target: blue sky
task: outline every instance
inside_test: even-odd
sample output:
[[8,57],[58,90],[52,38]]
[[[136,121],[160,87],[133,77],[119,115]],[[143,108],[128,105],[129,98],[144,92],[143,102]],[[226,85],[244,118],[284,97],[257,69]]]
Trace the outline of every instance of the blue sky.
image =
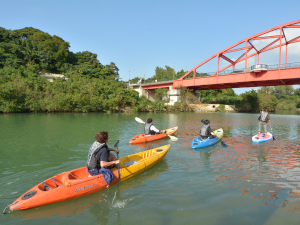
[[[250,1],[224,0],[197,1],[193,0],[114,0],[88,0],[84,1],[72,0],[0,0],[0,26],[13,30],[28,27],[34,27],[50,34],[59,36],[71,44],[70,50],[74,52],[83,51],[89,51],[97,54],[99,61],[103,64],[115,63],[119,69],[120,77],[126,82],[129,78],[129,70],[131,79],[135,77],[153,77],[156,66],[163,67],[167,65],[178,71],[182,69],[189,70],[216,53],[243,39],[273,27],[300,19],[299,9],[300,1],[292,0],[285,4],[281,1],[274,0],[270,1],[254,0]],[[204,72],[211,72],[216,71],[216,65],[206,67]],[[237,94],[250,89],[234,89]],[[293,58],[291,62],[300,62],[300,53],[298,58]]]

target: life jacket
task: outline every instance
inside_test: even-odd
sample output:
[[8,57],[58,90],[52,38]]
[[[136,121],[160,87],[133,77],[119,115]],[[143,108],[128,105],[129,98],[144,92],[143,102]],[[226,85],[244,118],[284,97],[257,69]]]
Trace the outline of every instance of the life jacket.
[[208,137],[209,135],[208,128],[211,126],[207,125],[203,125],[201,128],[200,132],[200,136],[204,137]]
[[262,111],[261,114],[258,119],[259,120],[263,122],[266,122],[267,124],[268,120],[268,112]]
[[151,123],[146,123],[145,126],[145,130],[144,134],[147,135],[152,135],[156,134],[154,131],[150,130],[150,129],[152,125]]
[[100,167],[100,159],[96,157],[96,155],[103,147],[107,147],[106,143],[100,143],[96,141],[95,141],[90,148],[87,161],[86,164],[89,169],[99,169]]

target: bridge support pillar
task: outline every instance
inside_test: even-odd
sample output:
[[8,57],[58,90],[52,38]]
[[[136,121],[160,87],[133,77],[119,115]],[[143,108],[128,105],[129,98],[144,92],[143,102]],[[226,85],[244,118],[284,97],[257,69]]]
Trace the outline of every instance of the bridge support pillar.
[[169,101],[169,105],[173,105],[177,102],[179,101],[180,97],[180,90],[174,89],[173,90],[173,86],[170,86],[169,89],[168,93]]
[[[139,97],[144,96],[151,101],[154,101],[158,100],[155,96],[155,89],[144,90],[141,85],[142,84],[131,84],[130,83],[129,88],[131,88],[139,93]],[[173,105],[177,102],[179,101],[180,97],[180,90],[174,89],[173,90],[173,86],[169,86],[169,89],[167,93],[167,98],[169,98],[169,105]]]
[[139,93],[139,97],[144,96],[148,97],[147,96],[147,90],[144,90],[141,86],[140,84],[131,84],[130,83],[129,88],[131,88]]

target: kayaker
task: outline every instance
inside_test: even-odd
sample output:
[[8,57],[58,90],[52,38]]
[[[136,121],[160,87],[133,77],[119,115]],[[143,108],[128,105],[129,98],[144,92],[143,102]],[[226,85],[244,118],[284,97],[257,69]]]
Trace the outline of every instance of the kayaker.
[[144,134],[147,135],[151,135],[160,134],[163,132],[159,130],[154,126],[152,122],[152,118],[148,118],[147,121],[147,123],[145,125],[145,130]]
[[212,130],[210,126],[210,122],[209,120],[205,120],[203,123],[205,124],[201,127],[200,133],[200,137],[202,140],[205,139],[209,138],[210,139],[216,138],[217,136]]
[[259,125],[258,131],[258,135],[257,139],[259,138],[262,125],[264,128],[265,134],[264,134],[266,138],[267,136],[267,125],[268,121],[270,126],[271,124],[271,122],[269,113],[267,111],[267,107],[264,107],[263,110],[260,115],[258,119],[259,121],[258,125]]
[[117,167],[120,161],[118,160],[114,154],[109,151],[113,151],[117,153],[120,151],[108,147],[106,143],[107,143],[109,139],[108,136],[108,132],[106,131],[100,131],[95,137],[96,141],[94,142],[90,148],[87,161],[86,163],[87,165],[87,169],[90,175],[92,176],[100,174],[104,174],[101,172],[106,170],[102,170],[103,168],[110,169],[114,167]]

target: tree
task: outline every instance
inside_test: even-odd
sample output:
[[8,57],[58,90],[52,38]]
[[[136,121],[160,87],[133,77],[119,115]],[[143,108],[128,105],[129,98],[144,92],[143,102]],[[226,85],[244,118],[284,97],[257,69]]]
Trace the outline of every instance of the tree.
[[274,94],[275,90],[274,87],[270,86],[265,86],[267,87],[262,87],[259,89],[258,89],[257,93],[262,94]]
[[155,97],[160,101],[168,97],[167,96],[168,89],[164,88],[159,88],[155,90]]
[[285,85],[281,86],[275,86],[274,88],[275,90],[274,95],[275,95],[277,99],[286,98],[288,97],[286,96],[293,95],[294,93],[294,89],[292,85]]

